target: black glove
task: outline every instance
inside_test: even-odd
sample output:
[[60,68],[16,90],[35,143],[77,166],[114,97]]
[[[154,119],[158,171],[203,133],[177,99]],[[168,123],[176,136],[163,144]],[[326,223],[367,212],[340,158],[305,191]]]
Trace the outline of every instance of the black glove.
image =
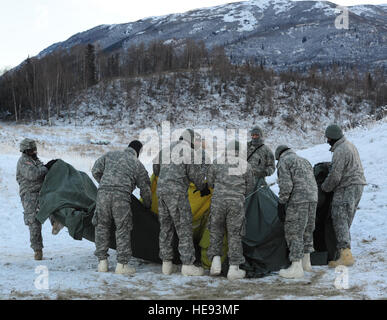
[[284,204],[278,203],[277,212],[278,217],[281,222],[283,223],[285,222],[286,214],[286,204]]
[[45,163],[45,166],[49,171],[50,169],[55,163],[58,159],[53,160],[49,161],[46,165]]
[[[208,187],[208,186],[207,182],[205,186],[201,191],[200,189],[200,193],[201,197],[204,197],[210,194],[211,194],[211,192]],[[195,193],[199,191],[197,188],[193,193]]]
[[209,188],[207,182],[205,186],[200,192],[202,198],[203,197],[210,195],[208,194],[211,194],[211,192]]

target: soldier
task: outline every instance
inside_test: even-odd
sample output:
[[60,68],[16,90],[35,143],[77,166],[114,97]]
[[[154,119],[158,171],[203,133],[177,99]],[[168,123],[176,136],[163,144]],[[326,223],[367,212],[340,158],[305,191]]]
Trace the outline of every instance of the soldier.
[[[24,210],[24,222],[29,227],[31,248],[34,250],[34,256],[35,260],[43,260],[43,241],[41,233],[41,223],[36,218],[39,206],[39,193],[43,184],[44,178],[48,171],[48,167],[54,160],[50,161],[46,166],[41,162],[37,155],[37,148],[35,140],[26,138],[20,144],[20,151],[22,155],[18,161],[17,166],[16,179],[19,185],[19,192]],[[64,227],[50,217],[53,228],[53,233],[54,233]]]
[[[289,259],[292,263],[288,269],[281,269],[279,275],[286,278],[299,278],[303,277],[304,271],[312,271],[310,259],[310,253],[314,251],[313,240],[313,234],[315,227],[316,212],[318,197],[318,190],[312,167],[309,161],[299,156],[287,146],[281,145],[275,150],[275,155],[277,162],[277,168],[279,191],[278,216],[284,222],[285,238],[290,251]],[[285,214],[285,206],[286,208],[286,217]]]
[[250,165],[246,160],[246,153],[244,156],[240,153],[238,141],[232,141],[228,146],[228,150],[224,164],[220,163],[219,159],[215,160],[213,165],[209,167],[208,176],[208,185],[214,189],[211,205],[209,229],[210,233],[210,245],[207,253],[208,257],[212,262],[210,273],[212,275],[219,275],[221,272],[221,259],[224,233],[227,229],[228,245],[228,254],[230,266],[227,276],[229,280],[241,279],[245,277],[246,271],[239,269],[239,265],[245,262],[242,245],[242,236],[245,235],[245,197],[252,192],[255,186],[255,181],[254,174]]
[[[180,273],[186,276],[200,276],[204,274],[203,268],[194,266],[195,256],[195,251],[193,243],[192,216],[191,207],[188,198],[188,189],[191,182],[200,190],[202,196],[209,194],[208,187],[204,180],[204,171],[201,165],[194,163],[196,149],[200,147],[201,137],[190,129],[186,129],[183,133],[179,140],[171,144],[170,147],[163,149],[155,159],[153,167],[154,174],[158,177],[158,183],[157,190],[160,226],[160,258],[163,260],[162,269],[163,274],[170,275],[174,266],[172,265],[173,255],[172,241],[175,227],[179,240],[179,248],[180,258],[183,265]],[[202,155],[198,154],[199,159],[201,163]],[[171,156],[167,157],[169,151]],[[168,163],[163,163],[163,160]]]
[[107,153],[96,161],[92,169],[93,176],[99,184],[95,213],[93,219],[93,223],[95,226],[95,242],[96,248],[95,255],[99,258],[98,272],[108,272],[108,256],[109,243],[111,236],[111,227],[114,222],[116,229],[117,264],[115,272],[119,274],[133,275],[136,270],[128,265],[129,260],[132,255],[131,246],[132,215],[131,208],[131,195],[134,189],[138,186],[146,208],[151,208],[151,197],[150,180],[147,172],[142,163],[138,160],[142,147],[142,143],[138,141],[132,141],[124,151],[115,151]]
[[248,142],[247,149],[247,161],[250,163],[253,170],[256,181],[257,182],[259,178],[264,178],[273,174],[275,170],[275,164],[274,155],[270,148],[264,144],[263,133],[262,129],[256,125],[251,131],[251,136],[252,140]]
[[351,251],[351,245],[350,228],[355,215],[356,210],[361,198],[366,181],[363,168],[357,148],[350,142],[345,137],[341,129],[338,125],[334,124],[327,127],[325,134],[327,139],[327,143],[331,145],[330,151],[333,152],[332,162],[330,172],[321,187],[324,192],[334,192],[332,202],[332,208],[331,212],[333,224],[337,240],[337,248],[340,252],[340,256],[338,260],[329,262],[329,267],[335,267],[339,265],[351,266],[355,263]]

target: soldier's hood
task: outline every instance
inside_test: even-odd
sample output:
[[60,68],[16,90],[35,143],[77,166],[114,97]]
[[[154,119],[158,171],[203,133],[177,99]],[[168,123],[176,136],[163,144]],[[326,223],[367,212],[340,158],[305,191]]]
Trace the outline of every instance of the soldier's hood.
[[137,158],[137,154],[136,150],[135,150],[132,148],[131,147],[127,147],[126,149],[126,153],[127,152],[131,154]]
[[35,159],[28,155],[24,153],[22,154],[22,158],[27,159],[25,160],[32,161],[35,165],[37,161],[41,161],[40,160],[38,157]]
[[171,144],[171,145],[170,155],[173,162],[174,157],[178,157],[179,160],[183,155],[184,160],[183,162],[187,164],[192,162],[193,161],[197,161],[192,159],[202,159],[202,155],[198,151],[193,148],[192,147],[190,143],[184,140],[180,140],[175,144]]
[[196,149],[192,148],[191,143],[185,140],[179,140],[177,144],[175,145],[180,144],[181,144],[188,148],[189,148],[193,150],[194,150]]
[[289,155],[294,154],[296,153],[291,149],[287,149],[289,150],[284,151],[281,155],[278,162],[278,164],[280,160]]
[[346,139],[344,135],[342,138],[341,138],[337,141],[336,142],[330,149],[331,152],[334,152],[337,148],[339,146],[346,141]]

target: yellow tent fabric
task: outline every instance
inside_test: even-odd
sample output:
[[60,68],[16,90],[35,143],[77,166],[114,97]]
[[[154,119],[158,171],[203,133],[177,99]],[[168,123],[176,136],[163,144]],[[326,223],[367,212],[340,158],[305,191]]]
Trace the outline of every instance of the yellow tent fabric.
[[[209,214],[211,202],[211,195],[201,197],[199,192],[193,193],[196,189],[195,185],[191,184],[188,191],[188,195],[192,213],[193,217],[193,223],[194,239],[200,241],[203,230],[205,227]],[[151,211],[156,214],[158,214],[158,202],[156,190],[157,190],[157,177],[152,173],[151,180],[152,202]]]
[[[201,198],[200,192],[193,193],[196,189],[195,185],[191,183],[188,192],[189,199],[193,216],[193,221],[196,222],[201,219],[203,215],[209,211],[211,202],[211,195],[206,196]],[[158,212],[158,203],[156,191],[157,189],[157,177],[152,173],[151,180],[152,204],[151,211],[157,214]]]
[[[200,196],[200,192],[194,192],[196,189],[195,185],[191,183],[188,192],[188,196],[191,207],[193,218],[193,236],[195,242],[200,242],[201,249],[201,257],[202,265],[207,268],[210,268],[211,263],[208,259],[206,254],[209,244],[209,232],[207,228],[207,224],[210,212],[211,199],[211,195],[203,197]],[[151,180],[152,202],[151,211],[156,214],[158,214],[158,202],[156,190],[157,190],[157,177],[152,173]],[[225,259],[227,254],[227,241],[225,237],[223,250],[222,263]]]

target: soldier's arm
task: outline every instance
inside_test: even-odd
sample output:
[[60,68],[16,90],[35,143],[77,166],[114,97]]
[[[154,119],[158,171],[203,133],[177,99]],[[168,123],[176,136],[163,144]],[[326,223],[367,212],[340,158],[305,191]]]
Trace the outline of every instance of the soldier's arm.
[[101,178],[102,178],[105,167],[105,156],[102,156],[95,162],[91,172],[93,176],[98,183],[100,183]]
[[333,154],[331,170],[327,177],[321,186],[322,190],[325,192],[332,192],[337,186],[340,183],[345,166],[346,159],[345,158],[345,154],[338,152],[337,152]]
[[160,164],[153,164],[153,172],[156,177],[158,177],[160,173]]
[[283,204],[287,203],[289,201],[293,188],[293,184],[290,171],[286,164],[284,163],[278,167],[278,175],[279,195],[279,202]]
[[20,172],[26,179],[32,181],[37,180],[43,177],[47,174],[48,170],[43,164],[37,165],[36,167],[32,161],[25,161],[21,163]]
[[161,152],[159,152],[159,154],[154,158],[153,163],[153,172],[156,177],[158,177],[160,173],[160,166]]
[[204,174],[204,176],[207,176],[209,168],[210,168],[210,159],[207,153],[203,150],[202,153],[202,165],[201,163],[202,170]]
[[267,176],[271,176],[275,171],[275,158],[273,152],[268,148],[267,147],[266,160],[266,164],[265,175]]
[[210,165],[207,172],[207,181],[208,185],[210,188],[214,188],[214,185],[216,177],[215,167],[214,165]]
[[145,208],[150,208],[151,206],[152,199],[151,188],[151,184],[148,173],[143,164],[139,161],[138,162],[136,180],[136,184],[140,190],[140,195],[144,202],[143,201]]
[[256,177],[264,178],[265,176],[270,175],[274,173],[274,169],[272,173],[270,168],[271,162],[267,154],[265,149],[265,151],[263,154],[257,154],[257,152],[252,156],[251,160],[251,165]]
[[186,170],[188,177],[189,180],[194,183],[198,190],[203,190],[205,186],[205,176],[203,171],[201,167],[201,165],[191,164],[186,164]]
[[255,177],[250,165],[248,165],[247,168],[245,175],[246,183],[246,196],[250,195],[253,191],[254,193],[255,183]]
[[257,154],[255,154],[250,158],[249,162],[253,171],[254,175],[257,177],[262,177],[262,170],[259,169],[261,159],[255,155]]

